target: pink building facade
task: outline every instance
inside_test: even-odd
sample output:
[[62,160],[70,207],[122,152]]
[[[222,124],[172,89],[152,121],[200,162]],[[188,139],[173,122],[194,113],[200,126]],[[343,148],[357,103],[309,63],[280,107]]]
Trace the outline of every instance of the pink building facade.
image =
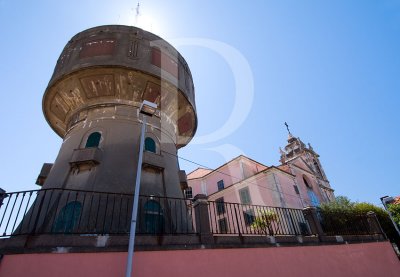
[[214,170],[199,168],[187,175],[189,188],[186,191],[186,196],[190,198],[198,194],[203,194],[207,196],[208,200],[227,203],[239,203],[247,205],[257,205],[290,208],[303,208],[307,206],[318,206],[322,203],[328,202],[334,200],[334,191],[331,187],[319,160],[319,156],[310,145],[306,146],[300,139],[294,137],[289,132],[288,143],[283,150],[280,149],[281,155],[280,164],[276,166],[267,166],[254,160],[242,155],[237,157]]

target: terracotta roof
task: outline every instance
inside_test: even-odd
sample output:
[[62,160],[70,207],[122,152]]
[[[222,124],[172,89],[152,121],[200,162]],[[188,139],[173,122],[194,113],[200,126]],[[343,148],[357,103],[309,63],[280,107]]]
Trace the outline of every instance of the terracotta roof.
[[288,174],[294,177],[294,176],[296,176],[291,173],[290,172],[290,171],[283,170],[282,168],[275,166],[271,166],[266,169],[261,172],[265,172],[269,170],[276,169],[285,173],[286,174]]
[[203,168],[198,168],[196,169],[187,175],[187,179],[193,179],[200,178],[204,176],[213,171],[214,170]]
[[[227,162],[217,168],[213,170],[204,168],[199,168],[193,171],[187,175],[187,180],[192,179],[201,178],[213,172],[219,172],[220,169],[236,161],[241,158],[247,159],[249,161],[258,165],[262,167],[263,168],[259,171],[262,171],[268,168],[267,166],[248,157],[243,155],[240,155]],[[196,172],[199,171],[198,173]]]
[[291,172],[288,165],[281,165],[277,167],[283,171],[287,172],[287,173],[291,174]]

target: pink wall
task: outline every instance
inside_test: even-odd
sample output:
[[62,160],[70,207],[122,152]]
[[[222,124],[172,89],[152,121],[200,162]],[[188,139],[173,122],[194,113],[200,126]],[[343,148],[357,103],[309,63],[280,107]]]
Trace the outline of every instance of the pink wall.
[[[217,182],[223,179],[225,188],[229,187],[233,184],[237,183],[244,179],[248,178],[265,169],[267,167],[250,160],[243,156],[239,156],[228,163],[220,167],[215,171],[200,178],[190,179],[190,176],[188,176],[188,184],[191,188],[192,186],[193,196],[199,193],[202,193],[201,184],[202,179],[206,185],[207,189],[206,191],[208,196],[218,191],[217,186]],[[192,175],[196,176],[195,174]],[[227,200],[224,201],[228,202]]]
[[280,174],[276,174],[277,179],[278,179],[281,186],[283,197],[285,199],[286,207],[299,209],[303,208],[303,205],[301,201],[299,196],[294,189],[295,181],[294,183],[293,177],[288,177],[291,175],[287,175],[283,173],[278,173]]
[[[399,276],[400,268],[400,263],[388,242],[381,242],[377,243],[370,243],[328,246],[310,246],[266,248],[183,250],[135,252],[134,276],[138,277],[217,276],[241,277],[246,276],[272,276],[277,277],[282,276],[331,277],[329,276],[352,277],[357,276],[370,277],[383,276],[387,277]],[[0,276],[15,277],[19,276],[44,277],[49,276],[67,277],[94,276],[98,277],[107,276],[125,276],[126,253],[111,253],[40,254],[6,255],[0,263]]]
[[209,195],[218,191],[217,182],[221,180],[225,181],[224,182],[224,187],[226,188],[232,185],[233,184],[238,182],[243,179],[242,170],[241,172],[239,161],[235,160],[224,166],[219,168],[218,171],[211,173],[204,178],[207,184],[207,195]]
[[203,194],[201,187],[201,179],[191,179],[193,180],[188,180],[188,186],[191,187],[192,187],[192,193],[193,197],[197,195],[198,194]]
[[[294,176],[278,169],[271,167],[263,173],[256,175],[261,170],[265,170],[266,167],[244,157],[240,156],[219,168],[215,171],[200,178],[192,179],[188,178],[188,185],[192,187],[193,196],[202,193],[201,187],[203,182],[206,186],[209,200],[214,200],[223,196],[225,202],[240,203],[239,190],[244,187],[248,187],[253,205],[261,205],[282,207],[295,208],[302,208],[311,204],[310,198],[307,192],[307,188],[303,180],[303,175],[305,175],[316,196],[321,203],[325,202],[325,198],[321,196],[320,188],[316,182],[314,176],[306,170],[301,170],[299,167],[307,167],[300,159],[294,162],[298,167],[294,166],[292,167]],[[225,189],[235,183],[235,190],[229,189],[217,192],[217,182],[224,179]],[[296,184],[301,193],[302,201],[292,186]],[[247,179],[242,184],[238,182],[243,179]],[[277,191],[281,190],[281,196]],[[255,178],[250,177],[255,175]],[[230,175],[235,177],[227,176]]]
[[278,197],[274,183],[267,180],[269,178],[267,174],[263,174],[257,179],[257,183],[256,181],[257,186],[250,184],[247,186],[250,188],[252,203],[253,205],[272,206],[280,206],[280,204]]
[[192,187],[193,196],[202,192],[201,184],[202,180],[206,185],[206,194],[209,195],[214,193],[218,191],[217,184],[218,181],[223,180],[224,182],[224,187],[226,188],[230,186],[234,183],[236,183],[243,179],[242,172],[238,161],[234,161],[230,163],[207,175],[205,177],[193,179],[188,179],[188,186]]
[[[325,202],[325,198],[321,195],[321,192],[318,185],[315,180],[315,177],[311,174],[298,168],[294,167],[292,167],[294,175],[296,175],[296,178],[299,190],[300,190],[303,197],[307,205],[311,205],[311,201],[307,193],[307,188],[303,180],[303,175],[305,175],[309,184],[318,198],[321,204]],[[301,161],[297,160],[294,164],[302,168],[304,167],[304,165]]]
[[241,159],[241,160],[243,164],[244,177],[247,178],[248,178],[267,168],[266,166],[253,162],[255,161],[250,161],[244,158]]

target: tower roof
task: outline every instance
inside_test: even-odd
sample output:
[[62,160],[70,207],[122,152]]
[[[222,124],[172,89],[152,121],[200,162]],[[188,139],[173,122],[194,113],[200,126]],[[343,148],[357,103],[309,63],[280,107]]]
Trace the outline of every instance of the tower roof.
[[318,154],[314,152],[314,151],[312,147],[308,142],[308,148],[306,145],[299,137],[295,137],[290,131],[288,124],[285,121],[285,125],[287,129],[288,133],[287,145],[285,146],[283,150],[279,147],[281,156],[280,161],[282,163],[284,163],[295,158],[299,156],[306,151],[310,152],[318,157]]

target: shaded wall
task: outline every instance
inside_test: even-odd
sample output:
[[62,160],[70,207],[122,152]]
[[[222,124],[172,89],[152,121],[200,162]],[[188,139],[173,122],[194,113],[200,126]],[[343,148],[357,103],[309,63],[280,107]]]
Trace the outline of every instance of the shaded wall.
[[[310,246],[267,248],[224,249],[215,249],[135,252],[134,275],[139,277],[168,276],[241,276],[295,276],[320,277],[339,276],[343,277],[366,276],[399,276],[400,268],[400,263],[388,242],[357,244],[322,246]],[[113,253],[104,253],[40,254],[5,255],[0,263],[0,276],[25,276],[29,271],[29,276],[77,276],[125,276],[126,253],[117,252]]]

